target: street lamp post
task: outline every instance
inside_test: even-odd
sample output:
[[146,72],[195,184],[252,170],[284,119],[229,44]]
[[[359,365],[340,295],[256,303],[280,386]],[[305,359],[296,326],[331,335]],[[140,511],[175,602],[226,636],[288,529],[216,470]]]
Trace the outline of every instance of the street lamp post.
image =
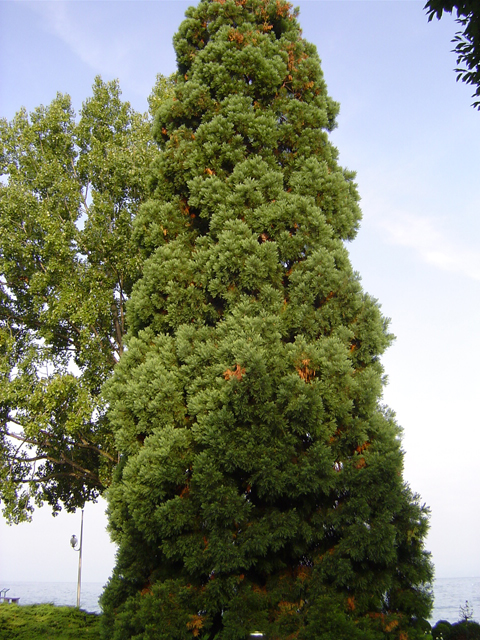
[[82,555],[83,539],[83,523],[84,511],[82,508],[81,517],[81,522],[80,543],[77,549],[78,541],[77,536],[73,535],[71,536],[70,543],[73,549],[79,552],[78,576],[77,587],[77,603],[76,605],[79,609],[80,605],[81,581]]

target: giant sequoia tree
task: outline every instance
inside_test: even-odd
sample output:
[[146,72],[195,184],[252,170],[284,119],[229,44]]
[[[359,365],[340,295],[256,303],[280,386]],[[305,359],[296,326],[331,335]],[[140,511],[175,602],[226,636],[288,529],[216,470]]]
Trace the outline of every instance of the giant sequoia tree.
[[127,346],[107,391],[121,459],[108,495],[111,533],[119,548],[115,570],[102,598],[105,637],[177,640],[195,638],[242,639],[257,630],[272,638],[420,638],[414,623],[429,613],[431,566],[423,547],[428,514],[403,481],[400,432],[391,412],[381,404],[383,372],[379,357],[392,339],[376,302],[363,292],[343,243],[355,237],[360,215],[353,174],[338,167],[336,150],[328,140],[339,106],[328,97],[315,47],[302,39],[295,13],[284,0],[201,0],[188,14],[174,40],[179,65],[175,95],[158,109],[154,132],[161,149],[153,174],[152,197],[136,218],[134,235],[144,258],[143,271],[129,301]]

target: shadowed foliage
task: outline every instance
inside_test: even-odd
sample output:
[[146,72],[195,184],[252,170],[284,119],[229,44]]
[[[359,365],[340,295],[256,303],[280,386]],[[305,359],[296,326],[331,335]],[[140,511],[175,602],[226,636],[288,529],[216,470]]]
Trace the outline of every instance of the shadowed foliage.
[[452,42],[456,45],[454,50],[457,55],[457,80],[461,79],[467,84],[473,85],[475,89],[473,96],[475,100],[472,106],[480,110],[480,87],[480,6],[477,0],[429,0],[424,7],[427,11],[429,22],[435,17],[440,20],[444,12],[453,13],[456,9],[457,23],[464,29],[457,32]]

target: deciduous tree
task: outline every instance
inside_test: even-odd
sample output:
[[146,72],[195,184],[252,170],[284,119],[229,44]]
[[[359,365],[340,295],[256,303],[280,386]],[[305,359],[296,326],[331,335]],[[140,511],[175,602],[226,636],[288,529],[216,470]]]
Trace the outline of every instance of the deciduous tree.
[[338,105],[328,96],[316,49],[302,38],[295,12],[285,0],[202,0],[187,13],[174,40],[179,68],[174,96],[157,111],[154,133],[161,149],[152,183],[153,196],[135,218],[134,235],[145,261],[129,302],[127,347],[108,386],[109,413],[121,458],[108,492],[110,528],[119,549],[115,570],[102,599],[105,638],[242,640],[255,630],[271,638],[335,639],[420,638],[424,634],[414,623],[429,614],[431,567],[424,545],[428,512],[403,481],[400,430],[391,411],[381,405],[384,373],[379,358],[392,339],[377,302],[363,291],[345,245],[354,238],[361,218],[353,173],[340,167],[328,134],[334,128]]
[[[63,505],[70,511],[101,494],[109,482],[118,453],[105,417],[105,407],[100,391],[122,353],[125,328],[125,304],[142,263],[131,235],[132,220],[147,191],[148,167],[157,150],[151,141],[149,117],[135,112],[122,98],[118,82],[106,83],[96,78],[92,96],[84,103],[77,123],[69,96],[59,94],[48,107],[40,107],[29,115],[22,109],[11,122],[0,120],[0,210],[0,447],[0,496],[6,518],[15,523],[30,516],[34,503],[48,502],[56,512]],[[168,93],[173,81],[160,77],[150,99],[157,107]]]
[[463,31],[458,31],[452,41],[456,45],[454,50],[457,54],[457,80],[461,79],[466,83],[476,87],[473,96],[475,100],[472,106],[480,109],[480,95],[480,7],[477,0],[429,0],[425,6],[428,14],[428,21],[432,20],[434,16],[441,20],[444,11],[451,13],[456,9],[457,17],[456,22],[462,26]]

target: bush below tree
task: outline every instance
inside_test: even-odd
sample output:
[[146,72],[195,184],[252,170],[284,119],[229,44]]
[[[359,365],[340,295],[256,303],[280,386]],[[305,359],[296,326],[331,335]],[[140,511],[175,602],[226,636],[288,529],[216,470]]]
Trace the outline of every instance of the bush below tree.
[[51,604],[45,604],[26,606],[7,604],[0,604],[0,640],[97,640],[99,636],[99,626],[100,616],[93,613],[88,613],[80,609],[69,607],[58,607]]

